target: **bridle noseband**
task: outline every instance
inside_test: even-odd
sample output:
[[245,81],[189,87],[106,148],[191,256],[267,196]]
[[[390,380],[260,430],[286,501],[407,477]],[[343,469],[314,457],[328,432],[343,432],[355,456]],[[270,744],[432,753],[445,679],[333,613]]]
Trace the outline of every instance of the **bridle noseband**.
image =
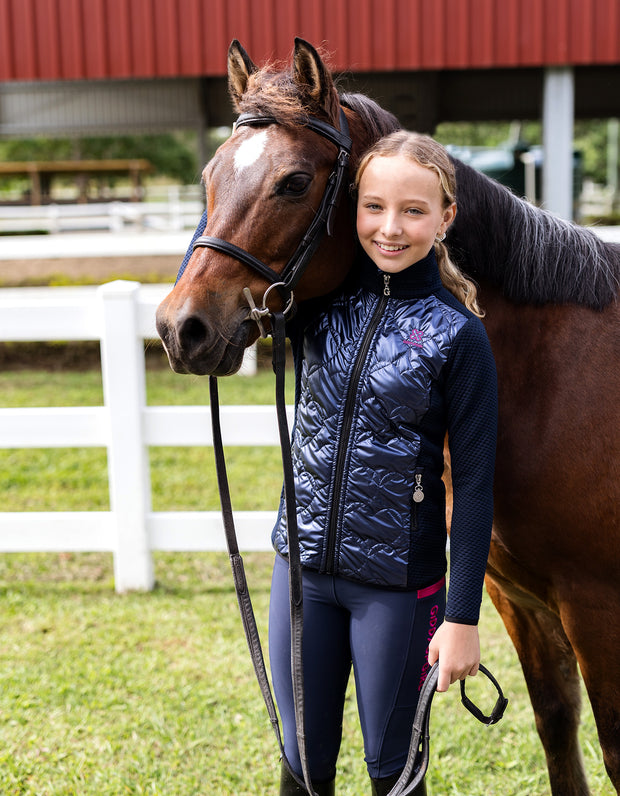
[[[262,308],[257,308],[248,287],[243,292],[250,306],[250,317],[258,324],[262,337],[267,336],[261,319],[271,313],[267,307],[267,296],[272,289],[277,289],[283,301],[285,317],[294,307],[294,289],[319,245],[325,232],[329,235],[333,234],[334,215],[338,205],[347,172],[352,143],[345,114],[341,107],[340,112],[340,131],[328,123],[313,117],[307,117],[301,120],[301,124],[335,144],[338,149],[337,159],[327,181],[323,196],[314,218],[304,236],[281,272],[277,272],[249,252],[223,239],[207,235],[198,236],[192,248],[206,247],[231,256],[245,264],[265,278],[271,284],[263,297]],[[265,126],[279,123],[275,117],[245,113],[238,116],[234,126],[234,130],[241,126]]]

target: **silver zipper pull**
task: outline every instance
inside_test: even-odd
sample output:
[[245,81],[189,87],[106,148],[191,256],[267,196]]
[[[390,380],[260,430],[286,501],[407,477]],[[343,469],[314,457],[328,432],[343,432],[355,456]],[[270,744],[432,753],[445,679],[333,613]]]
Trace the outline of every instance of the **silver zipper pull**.
[[422,473],[415,473],[415,484],[413,494],[413,500],[415,503],[419,503],[423,501],[425,497],[422,484]]
[[390,274],[385,274],[383,275],[384,283],[384,291],[383,289],[384,296],[389,297],[390,295]]

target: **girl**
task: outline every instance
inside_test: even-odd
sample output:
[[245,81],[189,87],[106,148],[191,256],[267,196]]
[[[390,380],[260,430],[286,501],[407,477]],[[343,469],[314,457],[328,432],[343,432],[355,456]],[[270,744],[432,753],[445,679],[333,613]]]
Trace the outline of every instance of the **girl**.
[[[427,136],[399,131],[380,140],[361,160],[356,179],[359,261],[353,281],[317,313],[299,319],[291,330],[299,382],[293,445],[301,558],[304,571],[304,670],[308,761],[314,787],[318,794],[334,794],[345,694],[351,666],[354,672],[367,767],[374,795],[388,794],[405,764],[419,690],[430,665],[439,660],[438,691],[478,670],[480,654],[477,625],[492,522],[492,488],[496,435],[497,398],[495,366],[472,284],[451,261],[443,239],[456,214],[454,168],[444,148]],[[277,553],[271,593],[269,640],[274,688],[283,723],[286,756],[296,773],[302,774],[296,739],[290,664],[286,522],[282,507],[272,536]],[[443,445],[448,433],[453,486],[450,585],[446,603],[446,535]],[[280,796],[305,793],[283,766]],[[426,794],[424,783],[415,793]]]

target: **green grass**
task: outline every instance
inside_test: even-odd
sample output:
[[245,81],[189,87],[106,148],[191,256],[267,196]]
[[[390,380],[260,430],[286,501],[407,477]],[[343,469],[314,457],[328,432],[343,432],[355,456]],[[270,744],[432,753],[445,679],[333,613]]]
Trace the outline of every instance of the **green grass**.
[[[124,793],[169,796],[241,796],[277,793],[278,753],[247,651],[225,554],[155,554],[156,588],[152,593],[115,594],[110,554],[0,554],[0,795],[5,796],[119,796]],[[549,793],[545,764],[517,657],[489,600],[485,596],[481,625],[483,660],[501,682],[510,701],[504,720],[493,728],[482,727],[462,708],[457,688],[435,698],[431,726],[431,766],[428,779],[430,796],[545,796]],[[0,485],[4,510],[99,508],[108,504],[104,460],[87,458],[101,451],[0,451]],[[209,451],[182,448],[151,450],[155,507],[163,511],[172,508],[217,508]],[[102,398],[98,373],[65,374],[26,372],[0,374],[0,397],[4,406],[32,405],[99,404]],[[234,462],[233,499],[243,508],[272,508],[278,501],[281,476],[277,450],[229,450]],[[352,686],[347,701],[338,788],[338,796],[356,796],[369,793]],[[154,371],[148,374],[149,403],[204,403],[207,395],[206,380]],[[261,636],[265,642],[271,554],[247,554],[245,560]],[[593,794],[614,796],[604,772],[591,713],[585,704],[582,731],[584,755]],[[223,403],[272,402],[273,376],[264,372],[256,379],[221,380]],[[470,695],[488,711],[495,696],[482,677],[467,681]]]
[[[113,592],[111,560],[102,554],[56,555],[20,554],[0,556],[0,766],[0,794],[116,796],[120,794],[159,794],[169,796],[277,793],[278,753],[245,645],[225,554],[156,554],[157,587],[152,593],[117,595]],[[511,702],[502,723],[486,729],[461,708],[459,691],[455,688],[433,700],[429,793],[468,796],[540,796],[549,793],[544,762],[516,656],[489,601],[485,598],[481,628],[485,662],[500,680]],[[369,793],[352,688],[348,697],[339,778],[339,796]],[[245,557],[259,627],[265,640],[271,554],[250,554]],[[614,793],[604,775],[591,718],[586,714],[582,734],[593,793],[610,796]],[[487,711],[495,697],[481,678],[469,680],[468,693]]]

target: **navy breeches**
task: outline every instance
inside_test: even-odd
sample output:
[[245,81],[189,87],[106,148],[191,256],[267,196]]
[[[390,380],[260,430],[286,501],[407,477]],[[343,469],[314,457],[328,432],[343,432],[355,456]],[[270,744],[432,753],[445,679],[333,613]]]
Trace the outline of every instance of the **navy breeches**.
[[[373,778],[386,777],[401,771],[406,762],[412,726],[420,689],[428,670],[428,644],[445,613],[445,580],[420,591],[405,592],[383,589],[305,570],[303,576],[304,619],[304,672],[306,743],[311,777],[316,783],[334,778],[341,740],[344,703],[351,666],[353,670],[368,773]],[[286,757],[296,772],[302,774],[297,745],[291,678],[288,578],[288,563],[278,554],[274,566],[271,595],[269,635],[270,660],[275,694],[282,721]]]

